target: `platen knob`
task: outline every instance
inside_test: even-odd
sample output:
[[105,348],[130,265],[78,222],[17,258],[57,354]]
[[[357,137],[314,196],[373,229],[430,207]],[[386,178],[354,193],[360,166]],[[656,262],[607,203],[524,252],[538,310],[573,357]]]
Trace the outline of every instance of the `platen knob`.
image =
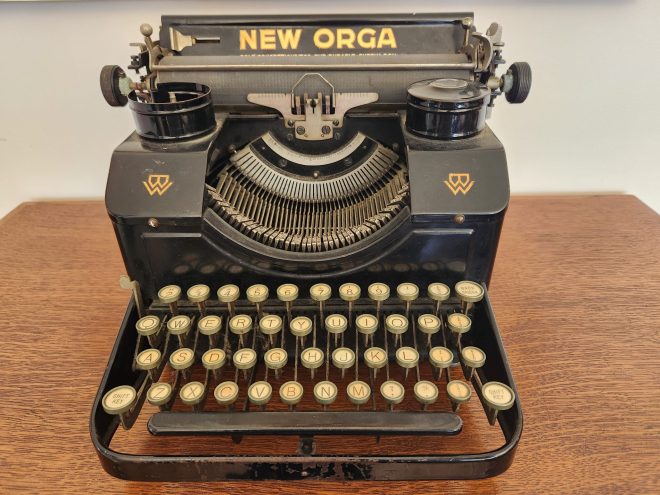
[[124,106],[127,104],[128,100],[127,96],[123,94],[120,89],[120,80],[127,77],[124,71],[118,65],[107,65],[102,68],[100,75],[100,85],[103,96],[109,105],[115,107]]
[[517,62],[512,64],[507,72],[507,77],[510,78],[510,83],[506,85],[510,87],[505,90],[506,100],[511,103],[523,103],[530,93],[532,82],[532,73],[530,65],[525,62]]

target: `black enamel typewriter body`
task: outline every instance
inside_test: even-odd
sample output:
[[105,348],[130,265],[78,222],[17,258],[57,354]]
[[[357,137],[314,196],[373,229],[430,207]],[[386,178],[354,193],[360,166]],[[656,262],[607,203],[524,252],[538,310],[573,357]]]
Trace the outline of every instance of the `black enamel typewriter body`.
[[470,14],[262,18],[163,16],[159,42],[153,40],[151,26],[140,26],[144,41],[129,65],[140,77],[134,82],[117,66],[104,66],[101,76],[102,93],[112,106],[130,105],[137,129],[113,152],[105,199],[128,273],[120,282],[133,293],[93,407],[90,433],[104,468],[114,476],[136,480],[307,479],[417,479],[478,478],[500,474],[511,464],[522,429],[522,412],[487,292],[509,195],[505,149],[485,123],[498,95],[516,104],[525,100],[532,82],[528,64],[516,63],[500,76],[496,72],[502,61],[501,27],[493,23],[484,34],[475,30]]

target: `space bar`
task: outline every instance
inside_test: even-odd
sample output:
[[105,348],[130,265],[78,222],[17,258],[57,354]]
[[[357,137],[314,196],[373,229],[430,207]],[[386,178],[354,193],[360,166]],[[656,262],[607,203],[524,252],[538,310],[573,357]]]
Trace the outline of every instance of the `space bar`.
[[457,414],[447,412],[361,412],[169,412],[158,412],[150,418],[148,426],[151,433],[155,435],[337,435],[454,435],[462,430],[462,420]]

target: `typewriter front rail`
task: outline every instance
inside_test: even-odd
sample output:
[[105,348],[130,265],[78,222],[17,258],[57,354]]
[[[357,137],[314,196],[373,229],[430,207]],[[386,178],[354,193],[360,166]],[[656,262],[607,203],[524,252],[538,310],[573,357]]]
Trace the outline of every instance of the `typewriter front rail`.
[[[388,349],[388,366],[377,371],[376,379],[362,359],[366,343],[351,322],[342,336],[344,346],[355,350],[357,337],[357,365],[345,370],[346,377],[342,379],[328,356],[335,347],[334,339],[319,322],[319,306],[310,299],[299,299],[293,304],[292,317],[307,315],[315,321],[315,332],[306,337],[308,348],[312,338],[324,352],[326,361],[316,372],[314,379],[295,357],[301,350],[300,341],[289,333],[285,305],[272,296],[261,309],[264,313],[282,316],[284,327],[271,345],[255,325],[243,344],[258,351],[258,362],[246,376],[228,361],[217,381],[207,369],[192,373],[205,385],[207,399],[202,412],[192,412],[192,407],[182,405],[178,389],[184,380],[182,372],[164,373],[159,380],[174,383],[175,412],[157,412],[149,421],[150,432],[161,438],[178,438],[185,442],[193,436],[230,436],[234,442],[256,435],[296,436],[297,448],[289,454],[179,455],[157,454],[145,455],[115,451],[111,442],[120,424],[120,417],[107,414],[100,405],[105,393],[118,385],[132,385],[138,392],[138,399],[123,421],[128,426],[132,425],[140,414],[151,380],[148,372],[135,370],[136,345],[145,348],[148,339],[138,336],[135,327],[139,315],[134,302],[129,305],[94,404],[90,427],[93,441],[105,470],[117,477],[134,480],[155,480],[294,479],[409,480],[416,479],[462,479],[494,476],[506,470],[512,462],[522,429],[522,410],[517,396],[513,408],[497,413],[497,420],[505,441],[501,447],[482,453],[468,453],[367,455],[315,454],[315,447],[327,438],[341,436],[348,446],[366,436],[383,438],[393,435],[414,442],[416,438],[432,436],[440,443],[450,435],[460,436],[463,425],[459,413],[451,412],[446,388],[446,371],[435,375],[429,362],[427,336],[414,326],[418,315],[435,312],[434,301],[421,297],[410,305],[410,326],[399,344],[414,347],[420,352],[418,370],[412,369],[406,378],[394,357],[395,339],[384,328],[384,318],[390,314],[405,314],[406,306],[393,295],[383,305],[373,345]],[[486,364],[475,370],[470,381],[474,392],[471,401],[480,401],[485,414],[492,414],[481,395],[482,384],[497,381],[515,389],[488,297],[488,293],[471,309],[472,329],[461,337],[461,346],[476,345],[487,355]],[[319,404],[303,400],[294,413],[280,403],[277,391],[280,385],[293,378],[296,365],[298,379],[303,385],[306,397],[311,396],[313,384],[322,380],[330,373],[341,397],[356,374],[371,386],[371,401],[359,407],[337,403],[324,408]],[[437,402],[424,412],[418,403],[408,401],[390,411],[379,391],[379,385],[387,377],[402,383],[409,397],[422,368],[422,378],[432,380],[441,389]],[[218,381],[237,380],[241,392],[233,412],[214,403],[213,390]],[[251,382],[264,379],[273,385],[272,397],[264,412],[248,402],[245,392]],[[216,347],[236,350],[239,338],[228,330],[228,310],[225,304],[208,302],[206,314],[222,316],[222,339]],[[272,345],[281,346],[290,353],[288,363],[279,380],[264,364],[262,351]],[[210,344],[209,338],[198,333],[195,319],[187,342],[195,351],[197,361]],[[432,336],[432,346],[445,344],[458,357],[457,342],[444,323],[441,331]],[[374,302],[365,297],[352,304],[351,319],[362,313],[375,314]],[[325,316],[332,314],[348,315],[347,302],[332,298],[323,308]],[[254,304],[239,299],[235,313],[251,315],[256,326],[258,316]],[[455,359],[450,371],[453,379],[469,379],[469,370]],[[460,303],[453,297],[439,308],[444,316],[460,309]],[[179,312],[196,319],[201,315],[195,304],[179,305]],[[165,318],[170,314],[166,305],[150,304],[148,313]],[[172,337],[163,360],[180,344]]]

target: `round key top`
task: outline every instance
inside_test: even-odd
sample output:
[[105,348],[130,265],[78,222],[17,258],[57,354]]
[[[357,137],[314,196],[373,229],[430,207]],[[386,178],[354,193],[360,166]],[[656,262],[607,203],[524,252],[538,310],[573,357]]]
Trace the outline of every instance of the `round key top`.
[[271,344],[273,340],[272,336],[278,333],[282,330],[283,323],[282,318],[276,315],[268,315],[263,317],[259,321],[259,329],[263,334],[271,336]]
[[299,382],[295,381],[288,381],[281,385],[279,391],[279,395],[282,402],[290,407],[290,409],[301,401],[304,391],[303,386]]
[[399,335],[405,333],[408,328],[408,321],[406,317],[402,315],[397,314],[393,314],[386,317],[385,324],[387,331],[395,335]]
[[272,396],[272,387],[269,382],[263,381],[257,381],[252,384],[248,389],[248,398],[252,404],[264,407],[270,400]]
[[326,330],[330,333],[335,334],[339,334],[344,332],[347,328],[347,319],[343,315],[337,314],[332,314],[326,317],[325,322]]
[[225,365],[226,361],[226,354],[224,350],[215,348],[213,348],[206,351],[202,356],[202,363],[205,369],[211,370],[211,371],[219,369]]
[[141,335],[147,337],[151,336],[157,333],[159,329],[161,324],[160,319],[156,316],[152,315],[148,315],[139,319],[136,323],[136,331]]
[[232,406],[238,398],[239,392],[239,387],[235,382],[231,381],[226,381],[217,385],[214,391],[214,397],[216,401],[219,405]]
[[416,383],[413,390],[416,400],[422,405],[422,409],[426,410],[426,406],[427,406],[436,402],[439,395],[439,391],[436,385],[432,382],[425,380],[421,380]]
[[285,302],[290,302],[294,301],[298,298],[299,294],[299,290],[297,286],[289,283],[281,284],[277,289],[277,296],[280,301]]
[[395,357],[397,364],[402,367],[405,371],[405,375],[404,379],[407,378],[408,370],[415,367],[419,361],[419,355],[416,349],[410,347],[404,346],[406,347],[401,347],[396,350]]
[[310,296],[314,301],[321,302],[328,300],[331,297],[332,291],[331,287],[327,284],[323,283],[319,283],[311,286],[310,289]]
[[471,327],[471,319],[466,315],[462,313],[452,313],[447,316],[447,323],[449,328],[452,332],[460,335],[469,331]]
[[404,387],[400,383],[393,380],[387,380],[381,384],[380,391],[381,395],[388,404],[390,409],[392,409],[394,405],[401,403],[404,399],[405,391]]
[[264,362],[267,368],[275,370],[276,374],[276,378],[279,379],[279,370],[283,368],[287,364],[288,358],[288,354],[284,349],[280,348],[272,348],[267,351],[264,355]]
[[368,286],[368,295],[371,300],[375,301],[380,302],[384,301],[388,299],[390,295],[390,290],[389,286],[383,283],[373,283]]
[[314,387],[313,392],[315,398],[318,403],[324,406],[324,410],[329,405],[333,403],[336,399],[338,394],[338,390],[336,385],[332,382],[328,381],[322,381],[317,383]]
[[402,301],[409,302],[413,301],[417,299],[419,295],[419,290],[418,286],[412,283],[402,283],[397,286],[397,295]]
[[359,333],[366,335],[370,335],[377,331],[378,325],[378,320],[375,316],[368,314],[363,314],[356,317],[356,327]]
[[126,385],[122,385],[112,389],[105,394],[102,401],[102,407],[107,414],[114,415],[121,415],[129,411],[137,399],[137,392],[132,386]]
[[220,302],[229,304],[234,302],[238,299],[240,295],[240,291],[239,287],[233,284],[228,284],[218,288],[217,295]]
[[159,290],[157,295],[159,299],[162,304],[171,304],[176,303],[180,299],[181,293],[181,288],[176,285],[167,285]]
[[379,347],[370,347],[364,351],[363,357],[365,362],[368,367],[374,370],[374,378],[375,378],[377,370],[384,367],[387,362],[387,355],[385,350]]
[[488,417],[490,425],[495,425],[497,413],[502,410],[507,410],[511,408],[515,402],[515,393],[510,387],[500,382],[488,382],[483,385],[481,390],[484,401],[490,409]]
[[471,396],[471,390],[469,386],[464,382],[460,380],[453,380],[448,383],[446,388],[447,392],[452,404],[452,408],[455,413],[459,410],[461,404],[469,400]]
[[151,405],[161,407],[169,403],[172,397],[173,391],[172,387],[169,383],[165,382],[156,382],[152,384],[147,393],[147,400]]
[[355,301],[360,298],[361,293],[361,289],[357,284],[351,283],[344,283],[339,288],[339,294],[341,299],[345,301],[351,302]]
[[181,348],[176,350],[170,355],[169,362],[170,365],[173,369],[186,371],[191,367],[194,361],[194,352],[189,348]]
[[197,327],[200,333],[207,336],[214,335],[221,331],[222,325],[222,317],[214,315],[210,315],[202,318],[198,321]]
[[160,350],[152,348],[142,350],[136,357],[136,368],[140,370],[145,370],[149,372],[152,381],[157,381],[157,377],[155,374],[155,369],[158,368],[161,363],[162,357]]
[[237,351],[233,354],[233,363],[235,368],[245,370],[251,369],[255,365],[257,361],[257,354],[253,349],[249,348],[244,348]]
[[440,319],[436,316],[432,314],[423,314],[418,317],[417,322],[419,330],[423,333],[427,334],[427,343],[430,347],[431,343],[431,339],[432,335],[436,333],[441,329],[442,323]]
[[442,369],[449,367],[453,363],[454,356],[451,350],[445,347],[441,346],[437,346],[432,348],[429,353],[429,359],[432,365],[435,367]]
[[342,378],[344,378],[345,370],[353,366],[355,362],[356,357],[354,352],[352,349],[345,347],[339,347],[332,352],[331,358],[334,366],[342,370]]
[[363,381],[357,380],[350,383],[347,387],[347,395],[350,401],[357,406],[362,405],[368,402],[370,398],[371,394],[371,389],[369,385]]
[[210,288],[206,285],[202,284],[198,284],[191,287],[187,290],[187,296],[188,300],[192,302],[199,303],[205,302],[209,298],[210,294]]
[[180,347],[185,347],[185,337],[190,330],[191,326],[191,320],[188,316],[184,315],[177,315],[170,318],[167,322],[167,329],[170,334],[178,337]]
[[261,303],[267,300],[269,295],[269,291],[268,287],[262,284],[256,284],[249,287],[246,291],[246,296],[248,300],[253,303]]
[[442,283],[431,283],[427,289],[427,293],[429,298],[439,303],[446,301],[450,296],[450,290],[448,286]]
[[229,321],[229,330],[234,334],[239,335],[239,341],[241,346],[244,346],[243,336],[248,333],[251,329],[253,324],[252,319],[249,315],[236,315],[231,317]]
[[481,301],[484,295],[484,291],[482,286],[476,282],[468,281],[461,281],[455,284],[455,291],[458,297],[464,302],[473,303]]
[[205,397],[206,393],[205,387],[203,383],[197,381],[193,381],[185,384],[181,387],[180,392],[180,398],[185,405],[193,406],[196,410],[198,405],[202,402]]
[[472,346],[467,346],[462,349],[461,354],[462,359],[465,365],[469,368],[470,372],[467,380],[471,380],[473,375],[474,369],[482,367],[485,364],[486,358],[485,352],[476,347]]
[[320,349],[315,347],[311,347],[303,350],[300,355],[301,363],[305,368],[310,369],[311,378],[314,379],[314,370],[322,365],[324,361],[324,352]]
[[308,335],[312,332],[313,326],[312,320],[309,318],[304,316],[300,316],[292,319],[289,326],[292,334],[297,337],[304,337]]

